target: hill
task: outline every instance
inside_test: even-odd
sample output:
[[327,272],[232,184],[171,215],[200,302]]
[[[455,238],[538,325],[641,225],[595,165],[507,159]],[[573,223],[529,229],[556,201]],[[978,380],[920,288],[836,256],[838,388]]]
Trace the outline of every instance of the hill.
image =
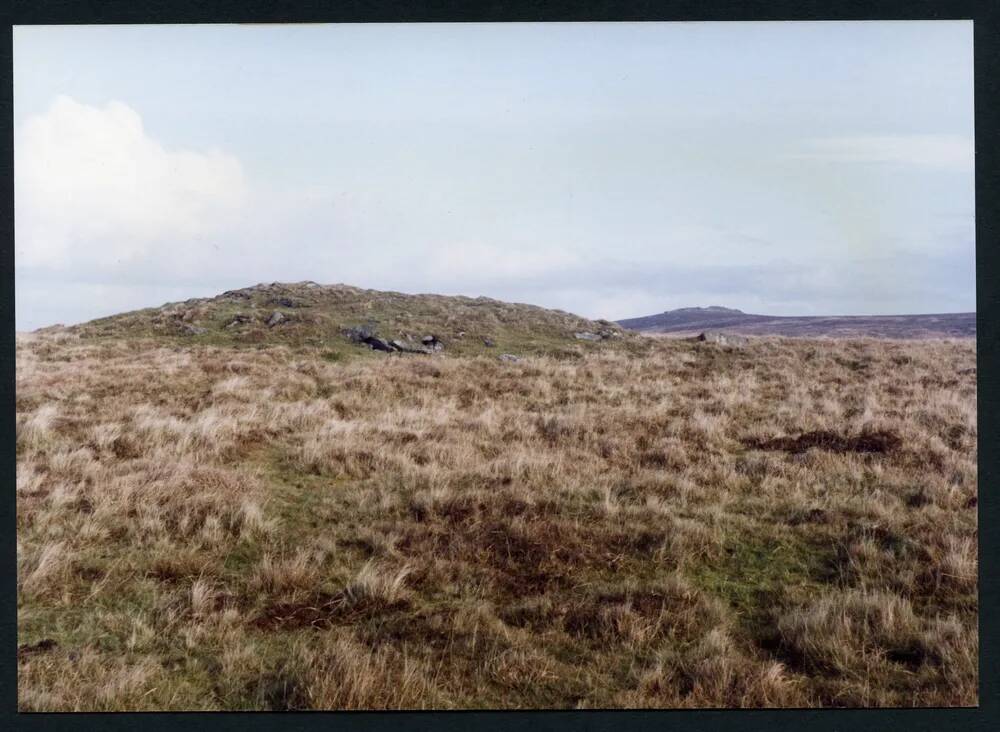
[[65,329],[84,338],[156,338],[212,345],[246,345],[277,344],[324,347],[334,354],[358,353],[376,349],[414,351],[441,350],[462,355],[490,352],[549,353],[568,347],[592,348],[628,337],[626,331],[610,321],[593,321],[562,311],[480,297],[409,294],[364,289],[341,284],[322,285],[312,282],[262,284],[222,293],[216,297],[193,299],[102,318]]
[[774,335],[792,337],[846,337],[915,338],[976,337],[976,313],[962,313],[877,316],[772,316],[745,313],[739,310],[712,306],[705,308],[693,307],[677,309],[654,315],[621,320],[617,323],[625,328],[641,332],[681,335],[692,335],[705,330],[725,330],[746,335]]

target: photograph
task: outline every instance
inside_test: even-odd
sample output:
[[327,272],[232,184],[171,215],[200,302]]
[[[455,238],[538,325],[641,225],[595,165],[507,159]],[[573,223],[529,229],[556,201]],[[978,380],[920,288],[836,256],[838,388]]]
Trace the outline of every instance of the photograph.
[[974,20],[817,20],[813,21],[14,24],[13,29],[13,454],[16,501],[16,691],[18,712],[277,712],[364,710],[623,710],[979,707],[980,700]]

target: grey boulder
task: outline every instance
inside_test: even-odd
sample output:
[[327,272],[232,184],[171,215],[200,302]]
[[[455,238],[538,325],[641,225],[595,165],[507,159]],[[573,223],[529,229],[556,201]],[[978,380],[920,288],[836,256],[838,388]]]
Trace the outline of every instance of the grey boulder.
[[696,339],[701,342],[711,343],[722,346],[735,347],[742,347],[748,344],[748,339],[744,336],[714,331],[707,331],[699,334]]
[[416,353],[420,354],[427,353],[426,349],[418,347],[414,344],[397,339],[390,341],[390,344],[395,350],[406,353]]
[[232,321],[225,326],[228,329],[244,325],[251,321],[251,317],[244,314],[237,314],[233,317]]
[[376,337],[376,331],[374,326],[370,324],[355,326],[345,329],[344,334],[352,343],[366,343],[371,338]]

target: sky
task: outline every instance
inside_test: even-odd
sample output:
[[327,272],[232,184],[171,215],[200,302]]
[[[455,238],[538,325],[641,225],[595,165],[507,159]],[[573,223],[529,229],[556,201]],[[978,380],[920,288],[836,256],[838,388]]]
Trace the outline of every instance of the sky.
[[488,296],[617,320],[681,307],[719,305],[773,315],[931,313],[975,310],[973,63],[972,21],[295,25],[21,26],[14,28],[16,329],[65,324],[264,282],[309,280],[387,290]]

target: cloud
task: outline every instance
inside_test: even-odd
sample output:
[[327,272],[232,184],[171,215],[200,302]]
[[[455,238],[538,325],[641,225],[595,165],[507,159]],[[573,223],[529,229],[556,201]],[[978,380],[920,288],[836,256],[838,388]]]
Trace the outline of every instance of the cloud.
[[[688,213],[665,193],[633,203],[602,194],[594,178],[595,196],[585,202],[541,196],[541,207],[518,206],[477,180],[466,197],[433,166],[380,170],[363,174],[341,161],[316,181],[283,184],[252,179],[235,156],[219,150],[179,150],[151,137],[136,110],[118,101],[95,107],[60,96],[42,113],[26,119],[15,131],[17,327],[32,328],[58,322],[71,323],[176,299],[209,295],[262,281],[312,280],[389,290],[489,296],[568,310],[592,317],[631,317],[688,305],[716,304],[778,314],[959,310],[974,308],[974,221],[961,213],[962,200],[947,199],[954,215],[940,222],[916,207],[904,189],[896,206],[907,213],[903,226],[870,235],[860,226],[842,232],[801,204],[754,218],[746,214],[748,203]],[[800,153],[827,161],[922,165],[956,170],[971,162],[971,143],[960,136],[815,138]],[[883,212],[894,202],[851,187],[839,220],[867,222],[860,200]],[[843,193],[838,189],[816,197],[825,209]],[[862,184],[871,171],[856,169]],[[947,175],[942,191],[955,187]],[[805,231],[805,243],[792,242]],[[919,178],[902,169],[900,177]]]
[[852,163],[909,165],[959,171],[972,171],[974,167],[974,145],[971,139],[961,135],[939,134],[866,136],[821,138],[806,140],[802,150],[789,156],[798,159]]
[[193,245],[232,225],[243,214],[247,197],[247,184],[239,159],[219,151],[170,150],[148,135],[137,112],[124,103],[113,101],[102,107],[80,103],[61,95],[41,114],[28,118],[15,133],[15,169],[16,257],[19,265],[55,269],[70,269],[79,264],[106,266],[143,259],[157,248]]

